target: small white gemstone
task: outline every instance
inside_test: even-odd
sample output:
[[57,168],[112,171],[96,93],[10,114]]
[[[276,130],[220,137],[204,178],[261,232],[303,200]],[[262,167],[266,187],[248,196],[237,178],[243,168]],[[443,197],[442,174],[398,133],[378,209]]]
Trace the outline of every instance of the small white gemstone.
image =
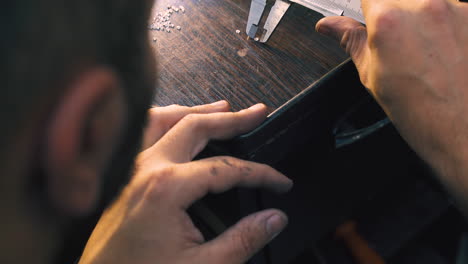
[[158,40],[155,38],[153,38],[153,42],[156,42]]
[[256,37],[255,36],[254,41],[259,41],[259,39],[260,38]]
[[181,5],[179,6],[168,5],[166,10],[162,12],[153,13],[152,21],[149,22],[151,22],[148,26],[149,31],[150,30],[165,31],[170,34],[172,28],[179,30],[181,30],[181,26],[175,26],[170,20],[171,16],[174,12],[178,13],[179,12],[185,13],[185,7]]
[[236,33],[239,34],[240,34],[241,31],[240,30],[236,30]]

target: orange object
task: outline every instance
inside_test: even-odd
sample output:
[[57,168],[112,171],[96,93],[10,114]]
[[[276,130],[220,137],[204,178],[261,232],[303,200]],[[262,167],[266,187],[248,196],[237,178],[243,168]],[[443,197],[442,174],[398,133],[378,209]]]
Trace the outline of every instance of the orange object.
[[357,263],[362,264],[385,264],[384,260],[375,250],[370,247],[368,242],[357,232],[356,225],[355,221],[351,221],[343,224],[337,228],[335,233],[336,237],[344,242]]

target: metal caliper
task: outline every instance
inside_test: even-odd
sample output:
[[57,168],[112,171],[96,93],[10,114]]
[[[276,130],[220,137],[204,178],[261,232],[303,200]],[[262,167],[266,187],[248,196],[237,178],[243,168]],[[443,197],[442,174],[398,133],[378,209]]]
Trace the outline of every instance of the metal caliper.
[[[292,3],[296,3],[320,13],[326,16],[348,16],[364,24],[364,19],[361,6],[361,0],[276,0],[269,13],[262,31],[260,32],[258,40],[261,42],[266,42],[269,38]],[[247,25],[246,32],[250,38],[256,38],[260,22],[265,10],[267,0],[252,0]]]

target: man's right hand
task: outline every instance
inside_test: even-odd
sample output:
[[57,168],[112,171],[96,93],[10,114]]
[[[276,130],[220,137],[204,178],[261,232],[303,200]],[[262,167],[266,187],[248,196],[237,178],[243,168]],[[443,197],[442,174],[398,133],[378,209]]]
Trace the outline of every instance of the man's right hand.
[[[468,189],[468,26],[468,4],[456,2],[452,0],[406,0],[402,1],[390,0],[362,0],[362,7],[365,15],[366,27],[354,20],[346,17],[328,17],[319,21],[316,27],[319,32],[337,39],[351,56],[359,71],[361,80],[382,106],[404,138],[417,153],[433,167],[446,185],[463,201],[467,201],[468,197],[464,194]],[[468,209],[468,201],[464,209]]]

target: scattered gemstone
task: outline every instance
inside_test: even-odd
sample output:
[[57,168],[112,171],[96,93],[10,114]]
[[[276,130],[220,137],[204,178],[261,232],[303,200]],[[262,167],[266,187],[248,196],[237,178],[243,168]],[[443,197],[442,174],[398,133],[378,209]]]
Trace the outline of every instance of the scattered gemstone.
[[176,27],[170,20],[172,14],[177,13],[180,11],[185,14],[185,9],[181,4],[179,7],[168,5],[166,11],[162,12],[158,12],[156,16],[154,16],[148,28],[149,30],[153,30],[165,32],[169,33],[171,32],[170,28],[175,28],[180,31],[182,27],[178,26]]

